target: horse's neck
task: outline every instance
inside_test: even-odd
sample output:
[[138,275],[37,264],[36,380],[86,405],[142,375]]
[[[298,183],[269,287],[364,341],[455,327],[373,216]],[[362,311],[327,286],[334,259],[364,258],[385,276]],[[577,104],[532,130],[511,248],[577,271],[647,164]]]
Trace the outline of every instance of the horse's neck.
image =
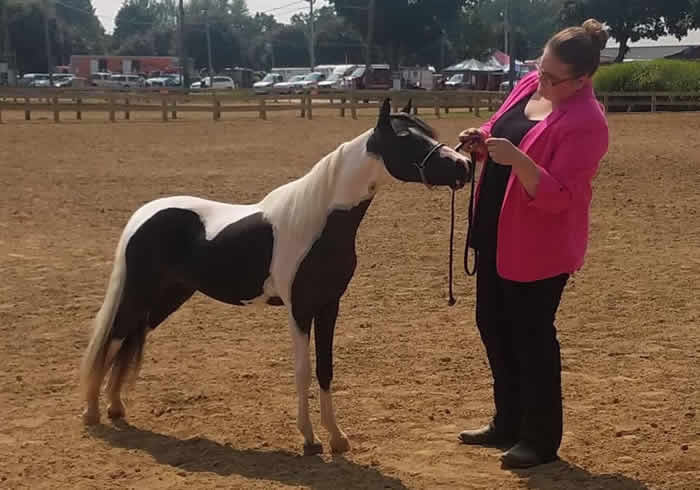
[[384,179],[385,170],[381,162],[371,158],[366,151],[366,141],[372,131],[368,131],[353,140],[345,143],[319,161],[307,174],[274,190],[261,201],[260,205],[276,224],[287,229],[294,234],[316,234],[320,232],[329,213],[336,209],[349,209],[372,197],[380,180]]

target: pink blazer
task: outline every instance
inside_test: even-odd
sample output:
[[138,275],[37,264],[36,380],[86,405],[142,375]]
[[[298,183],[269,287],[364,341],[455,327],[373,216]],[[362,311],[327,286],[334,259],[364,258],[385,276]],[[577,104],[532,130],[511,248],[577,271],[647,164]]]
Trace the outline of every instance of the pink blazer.
[[[537,164],[540,176],[534,198],[530,197],[512,171],[500,213],[498,228],[497,269],[500,276],[513,281],[528,282],[555,276],[564,273],[573,273],[582,267],[588,243],[589,213],[592,196],[592,183],[602,157],[607,153],[609,140],[608,126],[603,108],[596,99],[592,86],[588,84],[556,109],[544,120],[535,125],[525,136],[518,147]],[[499,109],[481,128],[489,135],[495,121],[516,103],[536,90],[539,81],[537,72],[532,72],[520,81]],[[481,177],[476,189],[475,202],[478,202]]]

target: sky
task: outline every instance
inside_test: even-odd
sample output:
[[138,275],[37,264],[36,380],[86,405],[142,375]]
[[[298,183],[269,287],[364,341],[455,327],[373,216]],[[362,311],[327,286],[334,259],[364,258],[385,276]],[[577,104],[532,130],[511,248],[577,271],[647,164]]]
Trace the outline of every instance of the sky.
[[[247,0],[249,11],[253,14],[260,11],[274,15],[279,22],[287,23],[293,14],[304,11],[308,11],[309,6],[307,0]],[[124,0],[91,0],[97,14],[108,33],[112,31],[114,24],[114,19]],[[672,45],[685,44],[700,44],[700,29],[692,32],[687,37],[679,41],[674,36],[666,36],[656,41],[648,40],[642,40],[636,43],[630,45],[635,46]],[[325,0],[316,0],[316,5],[320,7],[329,3]],[[619,44],[612,38],[608,43],[607,47],[613,47]]]
[[[304,11],[308,11],[309,5],[306,0],[247,0],[248,9],[253,14],[259,11],[266,12],[275,16],[278,22],[288,23],[291,17],[295,14]],[[97,15],[108,33],[112,31],[114,26],[114,19],[124,0],[91,0]],[[315,5],[318,7],[328,4],[327,0],[316,0]]]

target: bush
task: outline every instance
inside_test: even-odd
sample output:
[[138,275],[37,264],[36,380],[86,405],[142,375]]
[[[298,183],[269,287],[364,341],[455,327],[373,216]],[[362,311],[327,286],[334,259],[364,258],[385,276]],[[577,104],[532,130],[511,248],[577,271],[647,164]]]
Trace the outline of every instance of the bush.
[[601,92],[633,92],[654,91],[687,92],[700,91],[700,62],[676,60],[657,60],[648,62],[631,62],[602,66],[593,78],[596,91]]

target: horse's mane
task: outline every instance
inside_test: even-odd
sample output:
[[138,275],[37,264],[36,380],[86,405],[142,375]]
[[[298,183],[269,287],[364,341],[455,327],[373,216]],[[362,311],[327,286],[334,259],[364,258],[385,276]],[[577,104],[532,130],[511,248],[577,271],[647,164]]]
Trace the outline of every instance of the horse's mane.
[[343,143],[316,163],[306,174],[271,191],[260,203],[265,213],[276,218],[273,221],[279,224],[284,223],[285,228],[294,234],[302,234],[308,230],[317,230],[321,229],[334,196],[339,173],[347,154],[365,141],[370,133],[370,130],[352,140]]

